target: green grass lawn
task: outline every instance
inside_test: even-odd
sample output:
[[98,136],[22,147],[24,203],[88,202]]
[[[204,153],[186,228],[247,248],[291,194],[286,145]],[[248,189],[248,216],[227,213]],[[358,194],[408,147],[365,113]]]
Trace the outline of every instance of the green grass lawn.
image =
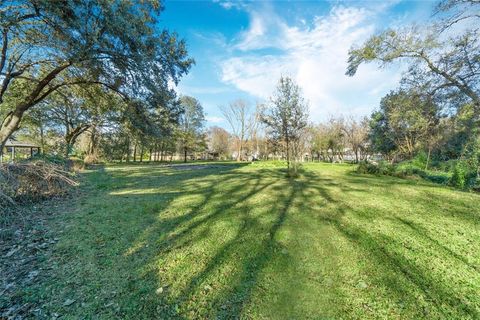
[[82,194],[54,224],[61,233],[52,257],[43,263],[50,269],[51,277],[21,292],[24,301],[42,302],[50,314],[57,313],[65,318],[194,319],[321,319],[325,318],[436,319],[480,319],[480,195],[457,191],[422,181],[354,174],[350,165],[307,164],[298,180],[288,180],[281,168],[264,162],[246,165],[225,164],[193,170],[144,165],[116,165],[86,173]]

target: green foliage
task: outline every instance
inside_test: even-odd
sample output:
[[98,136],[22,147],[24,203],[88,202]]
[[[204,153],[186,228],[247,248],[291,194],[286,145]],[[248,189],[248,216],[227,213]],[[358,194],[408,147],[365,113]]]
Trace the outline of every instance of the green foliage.
[[281,77],[278,83],[269,107],[264,110],[261,118],[267,127],[268,133],[274,140],[280,141],[284,144],[288,169],[290,170],[290,162],[292,162],[292,166],[294,173],[297,169],[297,159],[300,154],[299,147],[300,138],[304,129],[308,123],[308,105],[302,95],[300,87],[289,77]]
[[381,99],[380,110],[373,113],[370,122],[370,139],[374,150],[383,154],[387,154],[394,153],[402,158],[411,158],[421,149],[432,144],[432,138],[440,121],[439,111],[439,107],[432,101],[428,95],[424,95],[414,90],[406,91],[401,90],[391,92]]
[[362,162],[358,165],[357,170],[358,173],[372,174],[379,175],[388,175],[393,176],[395,172],[395,166],[385,161],[381,161],[378,163]]
[[420,156],[410,161],[405,161],[394,165],[386,162],[382,161],[377,164],[366,162],[360,163],[356,168],[357,173],[365,174],[384,175],[398,177],[400,178],[417,177],[439,184],[447,184],[450,180],[450,173],[446,172],[428,170],[424,170],[425,166],[422,157],[425,156]]
[[373,152],[378,152],[387,155],[393,152],[396,148],[395,142],[390,130],[387,117],[384,113],[380,111],[376,111],[371,115],[369,137],[372,147]]
[[378,165],[368,162],[360,162],[356,168],[356,172],[362,174],[379,174],[379,169]]
[[180,104],[182,108],[182,112],[180,116],[177,134],[179,139],[180,153],[184,154],[184,160],[186,163],[189,152],[194,151],[203,151],[206,147],[204,127],[205,119],[203,108],[198,100],[189,96],[182,96],[180,99]]
[[471,189],[477,186],[477,173],[478,167],[472,166],[470,162],[462,160],[455,162],[452,170],[452,174],[448,182],[450,185],[460,189]]
[[44,161],[44,162],[58,165],[65,167],[67,163],[68,159],[58,154],[57,155],[48,153],[38,153],[34,155],[33,160],[37,160]]
[[3,55],[8,60],[0,62],[0,73],[5,75],[4,87],[0,91],[0,114],[5,115],[0,130],[0,143],[4,143],[13,132],[18,129],[25,113],[43,101],[58,90],[71,87],[98,86],[120,95],[131,109],[125,115],[143,116],[143,121],[137,121],[137,124],[149,124],[148,129],[153,127],[151,123],[161,126],[175,117],[175,92],[169,84],[178,82],[181,77],[187,73],[194,61],[188,57],[185,42],[179,39],[177,34],[159,29],[157,23],[163,8],[158,1],[121,1],[113,5],[108,1],[89,0],[85,1],[64,1],[46,0],[42,1],[0,2],[0,24],[5,40],[1,42]]

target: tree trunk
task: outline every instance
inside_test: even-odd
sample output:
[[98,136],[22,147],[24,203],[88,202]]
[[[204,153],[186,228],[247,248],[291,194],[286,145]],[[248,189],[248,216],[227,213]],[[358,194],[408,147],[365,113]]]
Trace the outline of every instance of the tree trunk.
[[239,138],[239,146],[237,152],[237,162],[241,161],[242,146],[242,142]]
[[425,170],[428,170],[428,168],[430,160],[431,153],[431,149],[429,146],[428,150],[427,159],[426,161]]
[[71,65],[70,63],[58,66],[52,70],[41,80],[37,84],[31,93],[27,96],[23,102],[18,105],[15,110],[6,116],[0,128],[0,153],[2,152],[7,140],[15,130],[17,130],[24,113],[29,109],[39,103],[58,87],[58,85],[51,89],[49,89],[44,92],[45,87],[54,79],[55,79],[58,74]]
[[23,111],[16,111],[6,117],[2,124],[0,128],[0,153],[4,151],[3,150],[8,139],[14,131],[18,129],[18,126],[23,115]]
[[133,159],[133,162],[136,162],[137,145],[138,144],[134,143]]
[[185,146],[184,151],[184,163],[188,162],[187,161],[187,149]]
[[[40,138],[41,152],[42,156],[45,152],[45,143],[44,132],[43,123],[41,123],[40,126]],[[1,150],[0,153],[1,155]]]
[[66,143],[65,158],[68,158],[70,153],[71,153],[73,146],[72,148],[72,144],[71,142],[67,140]]
[[88,153],[91,155],[96,154],[97,144],[97,126],[92,124],[90,137],[89,148]]
[[289,143],[289,139],[287,135],[286,140],[286,151],[287,169],[289,173],[290,170],[290,158]]
[[129,162],[130,160],[130,141],[128,138],[127,142],[126,153],[126,162]]

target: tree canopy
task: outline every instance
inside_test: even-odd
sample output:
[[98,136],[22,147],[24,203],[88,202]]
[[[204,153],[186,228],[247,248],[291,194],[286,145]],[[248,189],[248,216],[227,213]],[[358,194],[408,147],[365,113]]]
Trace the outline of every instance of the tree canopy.
[[158,18],[163,8],[159,1],[118,1],[114,3],[95,0],[79,1],[74,2],[46,0],[42,1],[31,0],[22,2],[12,1],[2,1],[0,8],[0,28],[1,32],[0,53],[0,108],[4,117],[0,129],[0,142],[2,149],[6,140],[19,126],[25,112],[38,104],[54,92],[62,88],[74,86],[100,85],[119,94],[129,103],[133,103],[146,109],[168,109],[175,94],[169,86],[169,82],[177,83],[181,76],[187,73],[193,62],[187,55],[186,46],[183,40],[179,40],[177,35],[166,30],[157,31]]

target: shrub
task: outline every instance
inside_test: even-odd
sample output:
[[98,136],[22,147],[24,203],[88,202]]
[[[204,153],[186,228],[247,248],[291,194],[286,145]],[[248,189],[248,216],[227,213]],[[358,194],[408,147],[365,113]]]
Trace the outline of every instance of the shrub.
[[422,151],[418,153],[417,154],[410,162],[413,167],[424,169],[427,163],[427,158],[428,158],[427,154],[423,151]]
[[473,167],[466,161],[457,161],[453,168],[451,177],[448,182],[448,184],[454,187],[462,189],[470,189],[475,187],[477,183],[477,168]]
[[78,172],[85,169],[85,164],[83,160],[76,158],[71,158],[66,162],[66,166],[65,167],[68,171],[73,172]]
[[432,172],[426,171],[416,166],[412,162],[404,162],[397,165],[393,165],[386,162],[381,162],[377,164],[364,162],[360,163],[355,171],[358,173],[368,174],[385,175],[393,176],[402,178],[411,177],[420,177],[426,180],[436,183],[442,184],[446,184],[449,180],[447,173],[436,172]]
[[379,168],[377,164],[366,162],[361,162],[357,167],[356,171],[357,173],[366,174],[379,174]]
[[384,175],[394,175],[395,173],[395,166],[387,162],[383,161],[378,164],[378,166],[379,174]]
[[411,162],[407,162],[409,163],[402,163],[396,166],[395,169],[395,173],[394,175],[399,177],[418,176],[424,178],[428,177],[428,173],[424,170],[413,163]]
[[67,163],[67,159],[59,155],[45,154],[37,153],[39,154],[34,155],[33,159],[31,160],[38,161],[42,161],[46,163],[49,163],[65,167]]

